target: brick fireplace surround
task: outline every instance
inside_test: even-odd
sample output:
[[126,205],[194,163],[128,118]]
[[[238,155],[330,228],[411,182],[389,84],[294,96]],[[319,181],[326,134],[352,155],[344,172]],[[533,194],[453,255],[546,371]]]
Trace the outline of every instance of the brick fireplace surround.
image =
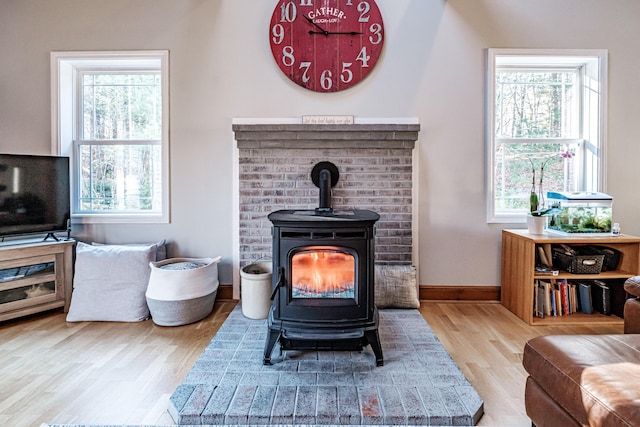
[[239,264],[240,268],[261,258],[270,259],[272,246],[271,224],[267,217],[270,212],[281,209],[313,209],[318,206],[318,189],[311,181],[310,174],[314,165],[322,161],[333,162],[339,170],[340,178],[332,193],[332,203],[335,210],[367,209],[378,212],[381,218],[376,225],[376,263],[411,265],[413,252],[413,152],[420,128],[418,124],[233,124],[238,151],[238,198],[239,205],[238,234]]

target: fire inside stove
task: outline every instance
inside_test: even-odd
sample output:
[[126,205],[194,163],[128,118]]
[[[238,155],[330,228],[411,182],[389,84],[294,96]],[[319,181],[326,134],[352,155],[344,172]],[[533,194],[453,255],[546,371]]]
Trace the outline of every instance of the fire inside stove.
[[336,248],[312,248],[295,253],[292,258],[291,279],[292,298],[316,298],[351,299],[355,298],[355,257]]

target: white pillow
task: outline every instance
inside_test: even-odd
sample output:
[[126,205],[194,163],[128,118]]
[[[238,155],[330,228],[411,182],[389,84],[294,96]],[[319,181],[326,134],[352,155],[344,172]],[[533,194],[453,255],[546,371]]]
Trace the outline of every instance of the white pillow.
[[[155,245],[156,249],[155,261],[161,261],[167,259],[166,250],[166,240],[162,240],[155,243],[135,243],[121,244],[121,246],[131,246],[144,247],[152,245]],[[105,243],[93,242],[90,245],[99,246],[105,245]]]
[[149,279],[150,271],[149,262],[156,260],[156,244],[145,246],[101,245],[94,246],[79,242],[76,250],[75,273],[73,281],[73,290],[70,307],[67,316],[67,322],[88,321],[117,321],[128,322],[141,321],[149,318],[149,311],[146,301],[145,294]]

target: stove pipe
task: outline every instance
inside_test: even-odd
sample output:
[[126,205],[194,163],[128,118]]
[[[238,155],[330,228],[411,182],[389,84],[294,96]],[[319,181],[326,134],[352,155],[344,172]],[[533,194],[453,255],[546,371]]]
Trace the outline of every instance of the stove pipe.
[[326,169],[321,169],[319,176],[319,207],[315,209],[318,212],[326,213],[330,213],[334,210],[331,205],[331,173]]
[[314,166],[311,172],[311,179],[315,186],[319,188],[319,205],[315,210],[316,213],[320,215],[330,215],[333,213],[332,202],[332,189],[337,183],[339,179],[339,172],[336,166],[330,162],[320,162]]

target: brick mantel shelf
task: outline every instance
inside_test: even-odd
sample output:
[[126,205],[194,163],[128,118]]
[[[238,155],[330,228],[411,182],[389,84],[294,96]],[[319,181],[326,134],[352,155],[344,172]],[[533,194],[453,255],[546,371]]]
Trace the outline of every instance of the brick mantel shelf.
[[413,149],[418,138],[420,124],[374,124],[328,125],[286,124],[234,124],[232,128],[235,133],[238,149],[245,149],[259,148],[266,149],[273,148],[306,149],[345,149],[345,142],[349,142],[348,148],[355,149]]

